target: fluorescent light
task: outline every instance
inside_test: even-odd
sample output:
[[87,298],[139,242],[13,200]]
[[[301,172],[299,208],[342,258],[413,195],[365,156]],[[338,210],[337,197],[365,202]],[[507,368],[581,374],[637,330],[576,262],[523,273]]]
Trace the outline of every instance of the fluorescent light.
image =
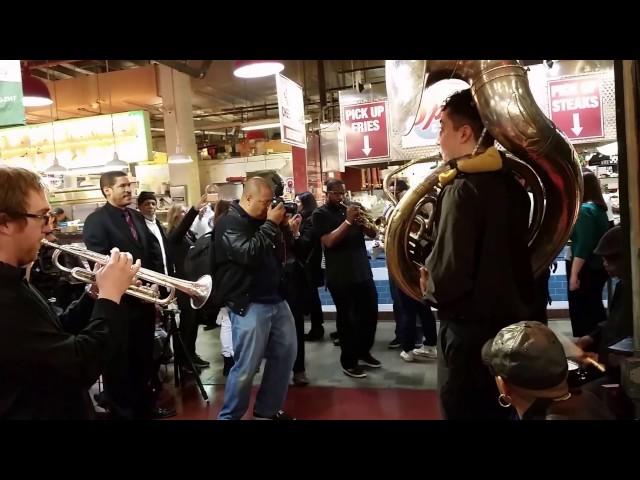
[[276,74],[283,70],[284,66],[281,62],[272,60],[246,60],[242,61],[236,61],[234,67],[234,76],[241,78],[257,78],[264,77]]
[[250,131],[267,129],[272,128],[279,128],[280,126],[280,122],[270,122],[268,123],[264,122],[262,123],[248,124],[240,128],[244,131]]

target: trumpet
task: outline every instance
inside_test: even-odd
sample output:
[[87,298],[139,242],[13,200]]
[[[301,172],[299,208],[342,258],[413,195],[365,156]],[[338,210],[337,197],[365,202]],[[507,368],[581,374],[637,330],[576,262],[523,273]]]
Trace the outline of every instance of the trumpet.
[[[360,211],[358,216],[358,220],[359,224],[368,229],[373,229],[379,232],[383,231],[386,220],[382,225],[381,217],[374,221],[373,217],[365,210],[359,207]],[[348,208],[346,204],[342,202],[339,204],[346,208]]]
[[[140,268],[135,277],[139,280],[167,288],[170,293],[162,299],[156,290],[147,286],[130,286],[125,293],[147,302],[155,303],[160,306],[167,306],[175,300],[176,290],[183,292],[191,298],[191,304],[194,309],[198,309],[205,305],[212,291],[212,279],[210,275],[205,275],[193,282],[164,275],[148,269]],[[110,256],[100,254],[81,247],[70,245],[59,245],[43,239],[40,243],[56,250],[52,256],[52,262],[60,270],[70,274],[74,278],[85,283],[94,284],[96,280],[95,273],[88,269],[79,267],[69,268],[60,263],[59,257],[63,252],[105,266],[109,261]]]

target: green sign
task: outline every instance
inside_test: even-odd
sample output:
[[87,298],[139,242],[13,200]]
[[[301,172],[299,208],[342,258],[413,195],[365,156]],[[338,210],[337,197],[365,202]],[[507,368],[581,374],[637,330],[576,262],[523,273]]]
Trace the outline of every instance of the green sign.
[[26,123],[25,118],[25,110],[23,104],[23,99],[22,80],[19,60],[0,60],[0,127],[15,125],[23,125]]

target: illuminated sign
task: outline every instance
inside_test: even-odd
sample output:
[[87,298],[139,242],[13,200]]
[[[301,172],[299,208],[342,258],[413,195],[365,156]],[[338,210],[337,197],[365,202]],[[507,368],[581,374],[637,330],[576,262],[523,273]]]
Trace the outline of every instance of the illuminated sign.
[[61,165],[71,169],[77,169],[101,166],[113,159],[114,147],[120,159],[129,163],[145,162],[152,159],[150,126],[148,112],[142,111],[128,112],[52,122],[0,130],[0,163],[12,166],[18,166],[37,171],[43,171],[52,165],[54,157],[54,146],[53,139],[55,134],[55,153]]

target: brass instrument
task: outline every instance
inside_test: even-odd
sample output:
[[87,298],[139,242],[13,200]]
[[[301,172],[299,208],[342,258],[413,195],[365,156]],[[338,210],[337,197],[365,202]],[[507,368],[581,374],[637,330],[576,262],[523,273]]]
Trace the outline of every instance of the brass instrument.
[[[416,61],[386,61],[387,89],[392,128],[399,134],[406,134],[413,124],[424,88],[444,78],[459,78],[470,84],[472,94],[486,129],[504,148],[516,157],[508,156],[506,167],[516,171],[532,190],[534,213],[529,229],[529,243],[534,274],[539,275],[554,259],[568,239],[579,212],[583,187],[579,160],[575,151],[567,139],[543,113],[537,105],[530,90],[525,68],[516,60],[420,60]],[[431,242],[429,219],[425,218],[423,209],[429,202],[435,206],[438,175],[451,169],[448,164],[442,164],[434,169],[419,185],[407,192],[397,204],[389,220],[385,235],[385,248],[389,274],[401,289],[413,298],[420,299],[419,266],[424,265],[425,255]]]
[[[191,297],[191,304],[194,309],[198,309],[205,305],[211,293],[212,287],[212,279],[210,275],[204,275],[195,282],[179,279],[158,273],[152,270],[140,268],[136,276],[139,280],[168,288],[169,294],[164,298],[160,298],[158,292],[151,287],[131,285],[125,293],[143,300],[162,306],[166,306],[175,301],[176,289]],[[95,283],[95,273],[88,269],[78,267],[68,268],[60,263],[59,257],[63,252],[105,266],[109,261],[109,255],[103,255],[81,247],[70,245],[59,245],[43,239],[41,243],[56,250],[52,256],[52,262],[59,269],[69,274],[78,280],[90,284]]]
[[[359,224],[366,228],[376,230],[380,234],[384,232],[384,226],[382,226],[382,231],[381,228],[380,222],[377,221],[381,219],[374,220],[372,216],[364,209],[359,207],[360,212],[357,218]],[[347,205],[340,201],[340,205],[346,209]]]

